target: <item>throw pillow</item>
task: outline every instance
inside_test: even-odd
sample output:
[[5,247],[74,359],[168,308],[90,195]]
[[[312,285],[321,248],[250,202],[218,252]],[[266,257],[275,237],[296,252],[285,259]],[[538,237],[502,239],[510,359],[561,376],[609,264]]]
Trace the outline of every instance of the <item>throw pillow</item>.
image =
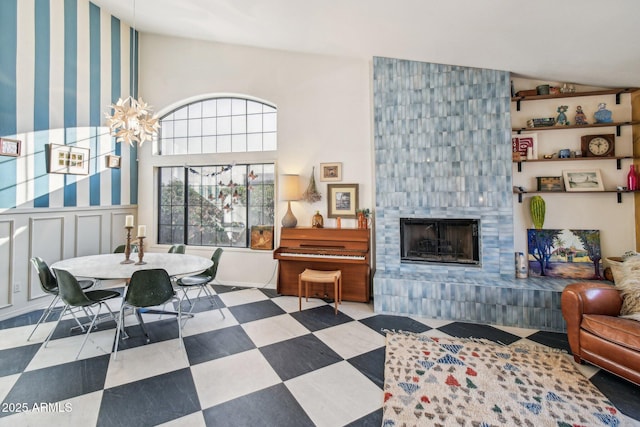
[[640,256],[634,256],[625,260],[622,264],[622,270],[623,276],[619,283],[616,282],[616,287],[620,289],[623,302],[620,313],[620,317],[628,318],[640,321]]

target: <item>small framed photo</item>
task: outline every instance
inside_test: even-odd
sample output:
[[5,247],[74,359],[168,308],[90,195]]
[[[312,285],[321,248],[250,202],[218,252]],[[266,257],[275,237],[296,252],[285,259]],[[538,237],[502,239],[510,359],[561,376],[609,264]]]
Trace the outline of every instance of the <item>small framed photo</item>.
[[19,140],[4,138],[0,138],[0,155],[5,156],[19,157],[21,149],[21,141]]
[[530,133],[526,134],[522,134],[512,135],[512,153],[518,153],[521,160],[529,159],[528,154],[529,148],[531,148],[531,155],[532,159],[538,159],[538,152],[537,133]]
[[107,167],[110,168],[120,168],[121,166],[121,158],[120,156],[112,155],[107,155],[106,158]]
[[320,181],[342,181],[342,163],[320,163]]
[[551,177],[536,177],[537,183],[537,191],[544,192],[548,191],[549,192],[559,192],[564,191],[564,182],[562,176],[553,176]]
[[49,144],[49,156],[48,173],[89,175],[89,171],[90,149],[66,145]]
[[564,184],[567,192],[577,192],[584,191],[582,192],[597,191],[604,191],[604,187],[600,171],[599,169],[591,169],[589,170],[571,170],[563,171]]
[[274,245],[273,236],[274,226],[261,225],[251,226],[251,244],[250,248],[254,250],[273,250]]
[[356,212],[358,208],[358,184],[327,184],[328,192],[328,218],[335,218],[340,217],[343,218],[356,218]]

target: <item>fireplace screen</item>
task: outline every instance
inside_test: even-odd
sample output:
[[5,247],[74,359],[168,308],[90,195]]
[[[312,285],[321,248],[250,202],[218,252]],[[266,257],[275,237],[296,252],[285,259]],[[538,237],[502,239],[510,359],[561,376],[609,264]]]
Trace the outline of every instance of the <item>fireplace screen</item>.
[[431,219],[401,218],[400,222],[401,250],[401,261],[413,263],[449,263],[471,265],[479,265],[479,219]]

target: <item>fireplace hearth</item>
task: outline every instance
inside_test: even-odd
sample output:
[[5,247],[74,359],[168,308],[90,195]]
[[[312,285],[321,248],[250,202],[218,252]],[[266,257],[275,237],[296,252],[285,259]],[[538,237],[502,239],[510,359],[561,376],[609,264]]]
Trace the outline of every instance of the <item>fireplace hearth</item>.
[[479,220],[475,219],[409,218],[400,218],[401,263],[435,263],[458,264],[467,266],[480,264],[479,251]]

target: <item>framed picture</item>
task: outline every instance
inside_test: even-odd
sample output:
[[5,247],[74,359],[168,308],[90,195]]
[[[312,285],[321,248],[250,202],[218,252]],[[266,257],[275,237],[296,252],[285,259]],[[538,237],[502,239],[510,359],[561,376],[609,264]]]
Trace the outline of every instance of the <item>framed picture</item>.
[[601,175],[599,169],[592,169],[590,170],[573,170],[563,171],[564,182],[566,191],[570,192],[591,191],[604,191],[604,188]]
[[106,158],[107,167],[110,168],[120,168],[121,161],[121,157],[120,156],[112,155],[107,155]]
[[0,138],[0,155],[5,156],[9,156],[16,157],[20,156],[21,146],[21,141],[13,139],[4,138]]
[[74,146],[51,144],[49,144],[49,173],[72,174],[78,174],[85,175],[89,174],[89,170],[90,150],[87,148],[82,148]]
[[562,176],[554,176],[552,177],[536,177],[537,183],[537,191],[543,192],[547,191],[552,192],[559,192],[564,191],[564,182]]
[[512,153],[519,153],[519,159],[527,159],[528,149],[531,148],[532,150],[532,155],[533,159],[538,159],[538,154],[537,133],[530,133],[528,134],[524,134],[512,135]]
[[251,243],[250,248],[256,250],[272,250],[274,246],[273,236],[274,226],[259,225],[257,226],[251,226]]
[[358,184],[327,184],[328,192],[328,218],[335,218],[340,217],[343,218],[356,218],[356,212],[358,208]]
[[540,277],[576,279],[588,279],[601,280],[602,267],[599,230],[589,229],[584,230],[568,229],[527,229],[529,277]]
[[320,163],[320,181],[342,181],[342,163]]

